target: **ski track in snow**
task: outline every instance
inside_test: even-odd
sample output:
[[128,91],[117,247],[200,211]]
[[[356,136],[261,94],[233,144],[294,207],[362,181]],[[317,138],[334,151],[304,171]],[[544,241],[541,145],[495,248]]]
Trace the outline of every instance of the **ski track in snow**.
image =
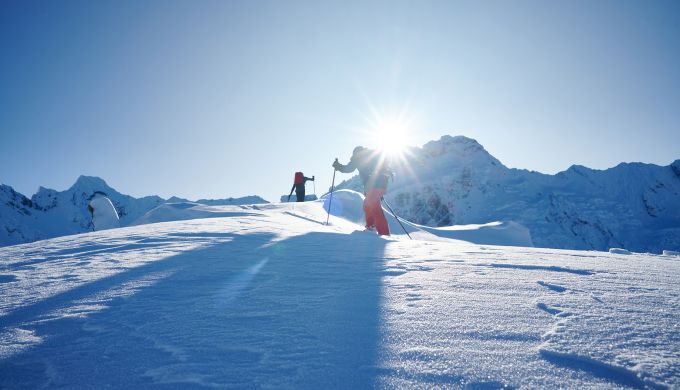
[[326,216],[319,203],[249,206],[252,212],[217,218],[160,223],[71,236],[0,249],[0,388],[419,388],[676,388],[680,386],[680,286],[680,263],[663,256],[471,245],[455,241],[411,241],[400,235],[382,239],[341,218],[331,217],[332,226],[323,226]]

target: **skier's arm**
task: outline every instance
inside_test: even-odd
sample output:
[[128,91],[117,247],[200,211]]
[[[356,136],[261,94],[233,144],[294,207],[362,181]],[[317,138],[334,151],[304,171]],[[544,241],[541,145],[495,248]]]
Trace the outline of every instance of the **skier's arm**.
[[354,160],[352,159],[351,158],[350,162],[346,165],[341,164],[336,160],[333,165],[333,167],[337,170],[342,173],[349,173],[353,172],[356,168],[356,164]]
[[314,175],[312,178],[304,177],[303,177],[305,182],[308,181],[315,181],[314,179]]

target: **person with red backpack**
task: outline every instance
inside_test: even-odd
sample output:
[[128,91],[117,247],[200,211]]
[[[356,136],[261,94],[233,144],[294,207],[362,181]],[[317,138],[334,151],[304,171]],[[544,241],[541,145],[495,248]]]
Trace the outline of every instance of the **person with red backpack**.
[[389,178],[392,176],[392,171],[383,154],[378,152],[358,145],[353,151],[353,153],[348,164],[344,165],[335,160],[332,166],[336,170],[343,173],[350,173],[357,169],[364,188],[365,199],[363,203],[363,208],[365,215],[366,229],[376,231],[380,235],[390,235],[388,223],[382,209],[381,201],[386,192]]
[[305,198],[305,185],[306,181],[315,181],[315,177],[309,178],[304,176],[302,172],[296,172],[294,178],[294,183],[288,196],[288,202],[294,190],[297,198],[297,202],[304,202]]

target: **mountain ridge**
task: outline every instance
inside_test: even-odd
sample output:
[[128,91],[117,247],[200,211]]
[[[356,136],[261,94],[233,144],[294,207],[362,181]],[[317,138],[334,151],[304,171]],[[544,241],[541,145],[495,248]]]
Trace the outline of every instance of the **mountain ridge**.
[[[660,253],[664,250],[680,251],[680,158],[666,166],[637,162],[622,162],[613,167],[601,170],[575,164],[553,175],[530,170],[506,167],[473,138],[447,135],[418,147],[409,147],[403,159],[392,161],[396,175],[385,197],[399,216],[417,224],[433,227],[459,225],[484,224],[495,221],[513,221],[527,227],[536,246],[565,249],[607,250],[613,247],[638,252]],[[105,192],[111,199],[119,215],[122,226],[129,226],[152,209],[166,203],[191,202],[178,196],[165,199],[155,195],[137,198],[119,193],[100,178],[81,175],[69,189],[61,192],[42,186],[30,199],[6,185],[0,185],[0,245],[8,245],[88,231],[92,227],[86,210],[87,200],[95,190]],[[263,203],[267,201],[257,196],[212,200],[200,199],[194,203],[214,206]],[[338,184],[337,189],[364,190],[357,175]]]
[[[10,185],[0,184],[0,220],[4,226],[0,226],[0,246],[30,242],[43,239],[92,231],[91,219],[87,211],[88,200],[96,192],[103,192],[113,203],[119,216],[121,226],[130,226],[151,209],[178,199],[174,196],[167,200],[155,195],[138,198],[123,194],[108,185],[104,179],[94,176],[80,175],[68,190],[58,191],[41,186],[30,199],[14,190]],[[209,204],[240,204],[267,203],[267,201],[257,196],[249,196],[241,198],[230,198],[211,200],[204,199],[194,202]]]

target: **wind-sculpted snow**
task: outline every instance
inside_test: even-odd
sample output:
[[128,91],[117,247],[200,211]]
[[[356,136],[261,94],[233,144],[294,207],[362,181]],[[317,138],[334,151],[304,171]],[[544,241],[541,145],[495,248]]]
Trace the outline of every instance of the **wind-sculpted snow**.
[[680,262],[677,257],[476,245],[424,233],[410,241],[404,234],[383,239],[344,218],[332,216],[328,227],[322,201],[297,204],[218,207],[221,217],[141,225],[0,248],[0,388],[196,388],[558,388],[663,388],[680,386],[680,339],[677,320],[680,316]]
[[212,206],[208,206],[190,202],[180,202],[178,203],[167,203],[159,206],[151,210],[131,224],[134,225],[140,225],[154,223],[205,218],[223,217],[230,216],[244,216],[249,213],[244,211],[249,209],[242,207],[237,211],[230,207]]

